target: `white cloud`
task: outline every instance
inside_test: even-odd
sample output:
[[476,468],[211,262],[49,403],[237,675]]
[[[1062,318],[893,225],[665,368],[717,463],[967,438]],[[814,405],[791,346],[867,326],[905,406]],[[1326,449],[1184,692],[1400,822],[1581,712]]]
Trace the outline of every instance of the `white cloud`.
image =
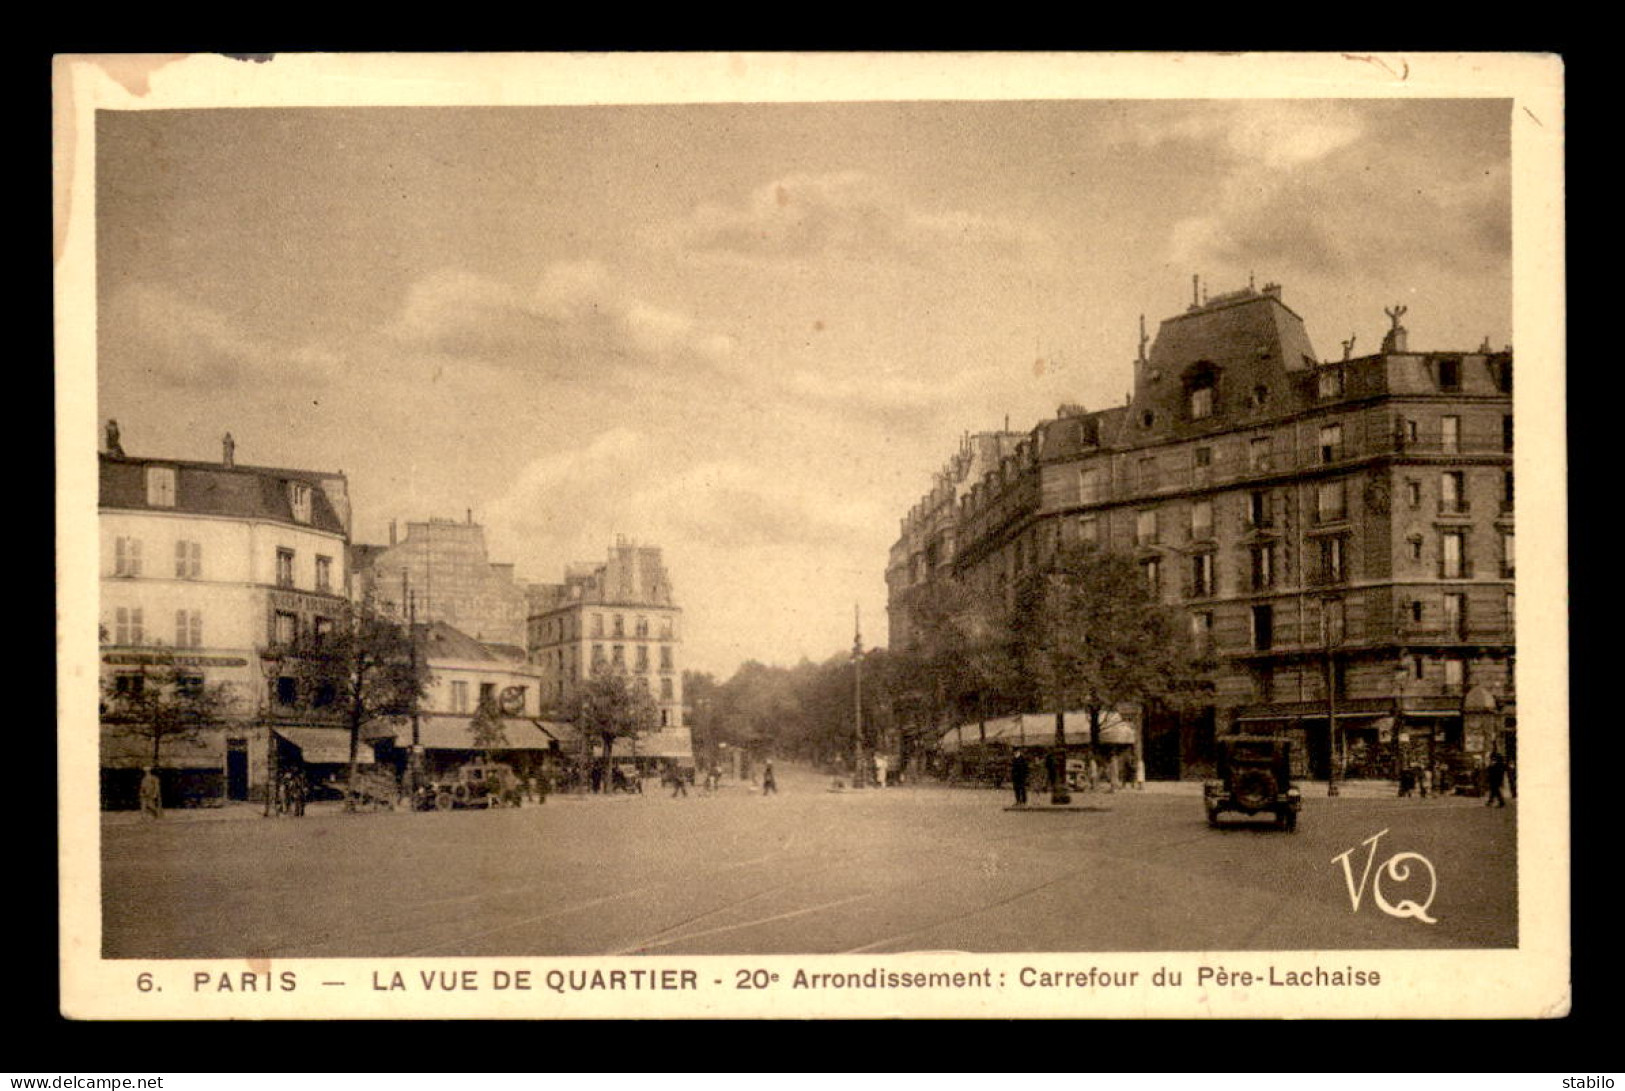
[[957,248],[980,258],[1016,258],[1042,244],[1040,233],[1008,219],[959,210],[932,211],[914,207],[904,196],[863,171],[844,171],[824,174],[794,173],[755,189],[741,206],[703,205],[672,229],[676,242],[689,249],[768,258],[801,259],[825,256],[860,258],[896,258],[923,263]]
[[547,266],[533,290],[525,292],[508,283],[458,270],[442,270],[419,279],[409,288],[403,307],[386,332],[404,347],[451,357],[461,357],[543,374],[563,374],[610,368],[636,369],[675,362],[712,363],[727,357],[734,344],[725,334],[702,329],[693,317],[636,297],[599,262],[560,262]]
[[1291,169],[1322,160],[1359,141],[1367,132],[1366,122],[1356,106],[1332,100],[1294,100],[1160,104],[1144,104],[1119,128],[1118,137],[1143,147],[1189,144],[1202,148],[1201,153],[1274,171]]
[[290,344],[256,335],[223,312],[188,299],[168,287],[133,283],[112,295],[98,320],[100,328],[118,339],[115,343],[103,343],[103,357],[128,357],[134,369],[162,385],[199,391],[232,389],[257,382],[285,383],[323,380],[334,375],[343,363],[342,355],[316,344]]

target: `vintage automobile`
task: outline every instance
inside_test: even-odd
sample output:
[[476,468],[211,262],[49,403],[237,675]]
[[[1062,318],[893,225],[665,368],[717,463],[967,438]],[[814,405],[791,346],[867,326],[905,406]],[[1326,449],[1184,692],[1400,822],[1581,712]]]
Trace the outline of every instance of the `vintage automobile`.
[[517,804],[522,796],[517,775],[511,767],[500,763],[470,762],[457,768],[452,775],[435,779],[420,789],[416,803],[417,809],[449,811],[455,808],[479,807],[486,808]]
[[1291,783],[1291,753],[1289,740],[1269,737],[1239,735],[1219,738],[1218,744],[1217,778],[1204,784],[1204,801],[1209,824],[1218,827],[1221,813],[1234,812],[1247,815],[1273,814],[1278,824],[1287,831],[1295,831],[1302,802],[1301,794]]

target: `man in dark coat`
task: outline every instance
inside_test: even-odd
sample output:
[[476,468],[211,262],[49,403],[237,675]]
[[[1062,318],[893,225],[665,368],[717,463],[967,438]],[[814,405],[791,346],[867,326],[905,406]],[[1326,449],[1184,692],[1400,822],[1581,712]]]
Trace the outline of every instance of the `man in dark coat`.
[[1488,791],[1486,802],[1486,806],[1495,806],[1506,807],[1506,802],[1502,793],[1503,784],[1506,778],[1507,766],[1500,752],[1493,752],[1486,771]]
[[1024,751],[1017,750],[1011,761],[1011,769],[1010,773],[1015,795],[1015,801],[1017,805],[1027,805],[1027,784],[1030,771],[1030,763]]

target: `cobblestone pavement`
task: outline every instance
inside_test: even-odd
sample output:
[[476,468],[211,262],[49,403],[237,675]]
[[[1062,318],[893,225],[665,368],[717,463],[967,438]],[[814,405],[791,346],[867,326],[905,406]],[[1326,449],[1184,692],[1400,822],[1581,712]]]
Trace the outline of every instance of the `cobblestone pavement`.
[[[1400,799],[1379,784],[1350,785],[1338,799],[1309,784],[1300,829],[1295,835],[1243,820],[1221,831],[1207,828],[1195,783],[1074,795],[1106,810],[1052,814],[1006,812],[1009,792],[932,786],[836,791],[829,777],[791,766],[780,769],[777,796],[731,782],[715,794],[590,797],[554,796],[544,805],[487,812],[343,814],[336,804],[315,804],[304,819],[266,819],[251,805],[169,814],[155,823],[130,814],[103,816],[104,953],[109,957],[419,957],[505,955],[833,953],[919,950],[1008,951],[1338,949],[1507,946],[1516,944],[1515,803],[1502,811],[1467,797]],[[1427,910],[1437,924],[1385,915],[1367,889],[1356,912],[1338,856],[1348,851],[1357,882],[1366,863],[1366,839],[1382,832],[1372,870],[1398,852],[1420,852],[1435,868],[1438,892]],[[1388,902],[1426,898],[1428,882],[1417,868],[1408,883],[1382,876]]]

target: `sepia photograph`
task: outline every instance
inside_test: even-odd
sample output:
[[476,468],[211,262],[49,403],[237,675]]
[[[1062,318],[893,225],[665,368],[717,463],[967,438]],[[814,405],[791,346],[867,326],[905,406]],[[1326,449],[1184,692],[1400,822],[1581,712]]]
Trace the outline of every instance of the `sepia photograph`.
[[[702,55],[61,57],[56,106],[63,916],[64,1010],[94,1018],[905,1014],[1352,1015],[1402,1002],[1420,1016],[1463,1014],[1461,966],[1508,984],[1492,1014],[1538,1017],[1566,1011],[1568,846],[1561,239],[1561,64],[1540,56]],[[1529,531],[1520,617],[1515,510]]]

